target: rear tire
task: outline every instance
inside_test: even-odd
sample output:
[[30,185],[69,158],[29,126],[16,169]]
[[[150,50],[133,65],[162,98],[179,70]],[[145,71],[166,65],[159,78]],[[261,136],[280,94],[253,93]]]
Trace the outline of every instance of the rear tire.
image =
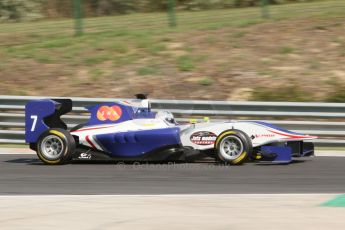
[[227,130],[220,134],[217,138],[215,144],[216,155],[219,160],[227,164],[235,165],[239,165],[246,161],[247,158],[251,156],[252,152],[252,145],[251,141],[247,135],[243,132],[239,130]]
[[51,165],[59,165],[69,163],[71,160],[75,151],[76,145],[75,141],[71,134],[67,131],[63,129],[55,128],[57,129],[50,129],[43,133],[39,138],[37,145],[37,154],[40,160],[46,164]]

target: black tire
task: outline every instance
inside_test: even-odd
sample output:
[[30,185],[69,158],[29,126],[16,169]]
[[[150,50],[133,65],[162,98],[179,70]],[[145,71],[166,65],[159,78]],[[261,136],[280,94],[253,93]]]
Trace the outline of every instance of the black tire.
[[58,165],[65,164],[70,162],[72,158],[76,148],[76,144],[74,139],[71,134],[67,131],[63,129],[56,128],[54,129],[50,129],[44,132],[39,138],[37,145],[37,154],[40,160],[46,164],[51,165]]
[[[215,144],[216,155],[217,159],[224,163],[234,165],[239,165],[246,161],[250,157],[252,153],[252,143],[249,137],[243,131],[232,129],[234,130],[227,130],[221,133],[217,138]],[[229,153],[225,153],[225,147]],[[227,142],[232,144],[226,144]],[[235,152],[233,156],[233,152]]]

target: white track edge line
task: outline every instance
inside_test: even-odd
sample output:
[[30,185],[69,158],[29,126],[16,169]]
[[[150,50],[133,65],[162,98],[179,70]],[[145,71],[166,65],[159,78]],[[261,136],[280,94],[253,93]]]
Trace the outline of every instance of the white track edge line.
[[255,193],[257,194],[226,194],[228,193],[220,194],[130,194],[124,195],[126,194],[102,195],[14,195],[0,195],[0,198],[46,198],[52,197],[61,198],[94,198],[99,198],[106,197],[104,198],[115,197],[123,198],[130,197],[173,197],[215,197],[219,196],[234,197],[251,197],[255,198],[256,197],[260,198],[270,196],[278,197],[283,196],[289,197],[292,196],[335,196],[340,195],[345,193],[345,190],[344,193],[280,193],[274,193],[270,194],[270,193],[261,194]]

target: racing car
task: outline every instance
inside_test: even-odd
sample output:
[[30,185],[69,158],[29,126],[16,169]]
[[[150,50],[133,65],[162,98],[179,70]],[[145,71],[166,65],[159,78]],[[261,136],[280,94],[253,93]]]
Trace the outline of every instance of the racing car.
[[238,165],[248,161],[279,163],[289,163],[296,157],[314,156],[314,144],[309,141],[317,137],[289,131],[280,127],[260,121],[240,120],[231,120],[223,122],[211,122],[207,120],[201,122],[177,123],[172,113],[168,111],[152,111],[149,100],[145,94],[138,94],[136,99],[115,101],[86,107],[90,114],[90,118],[86,123],[77,125],[69,130],[60,117],[72,110],[72,99],[45,99],[29,101],[25,107],[25,139],[32,150],[36,151],[39,159],[46,164],[51,165],[66,164],[76,160],[87,161],[105,160],[126,162],[135,161],[153,162],[158,161],[173,161],[192,162],[207,156],[225,164]]

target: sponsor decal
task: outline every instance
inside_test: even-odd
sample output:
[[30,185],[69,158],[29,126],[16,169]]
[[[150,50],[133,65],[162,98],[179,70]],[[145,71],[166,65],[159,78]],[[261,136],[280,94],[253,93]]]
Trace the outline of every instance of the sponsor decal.
[[86,159],[90,160],[92,156],[90,155],[92,154],[86,153],[81,153],[78,158],[79,159]]
[[276,136],[273,134],[255,134],[255,138],[268,138]]
[[205,131],[201,131],[199,132],[193,133],[190,137],[191,142],[198,145],[210,145],[215,143],[217,136],[217,135],[211,132]]
[[122,114],[122,110],[119,106],[115,105],[113,106],[102,106],[98,109],[97,114],[97,119],[101,121],[107,121],[105,120],[115,121],[121,118]]

